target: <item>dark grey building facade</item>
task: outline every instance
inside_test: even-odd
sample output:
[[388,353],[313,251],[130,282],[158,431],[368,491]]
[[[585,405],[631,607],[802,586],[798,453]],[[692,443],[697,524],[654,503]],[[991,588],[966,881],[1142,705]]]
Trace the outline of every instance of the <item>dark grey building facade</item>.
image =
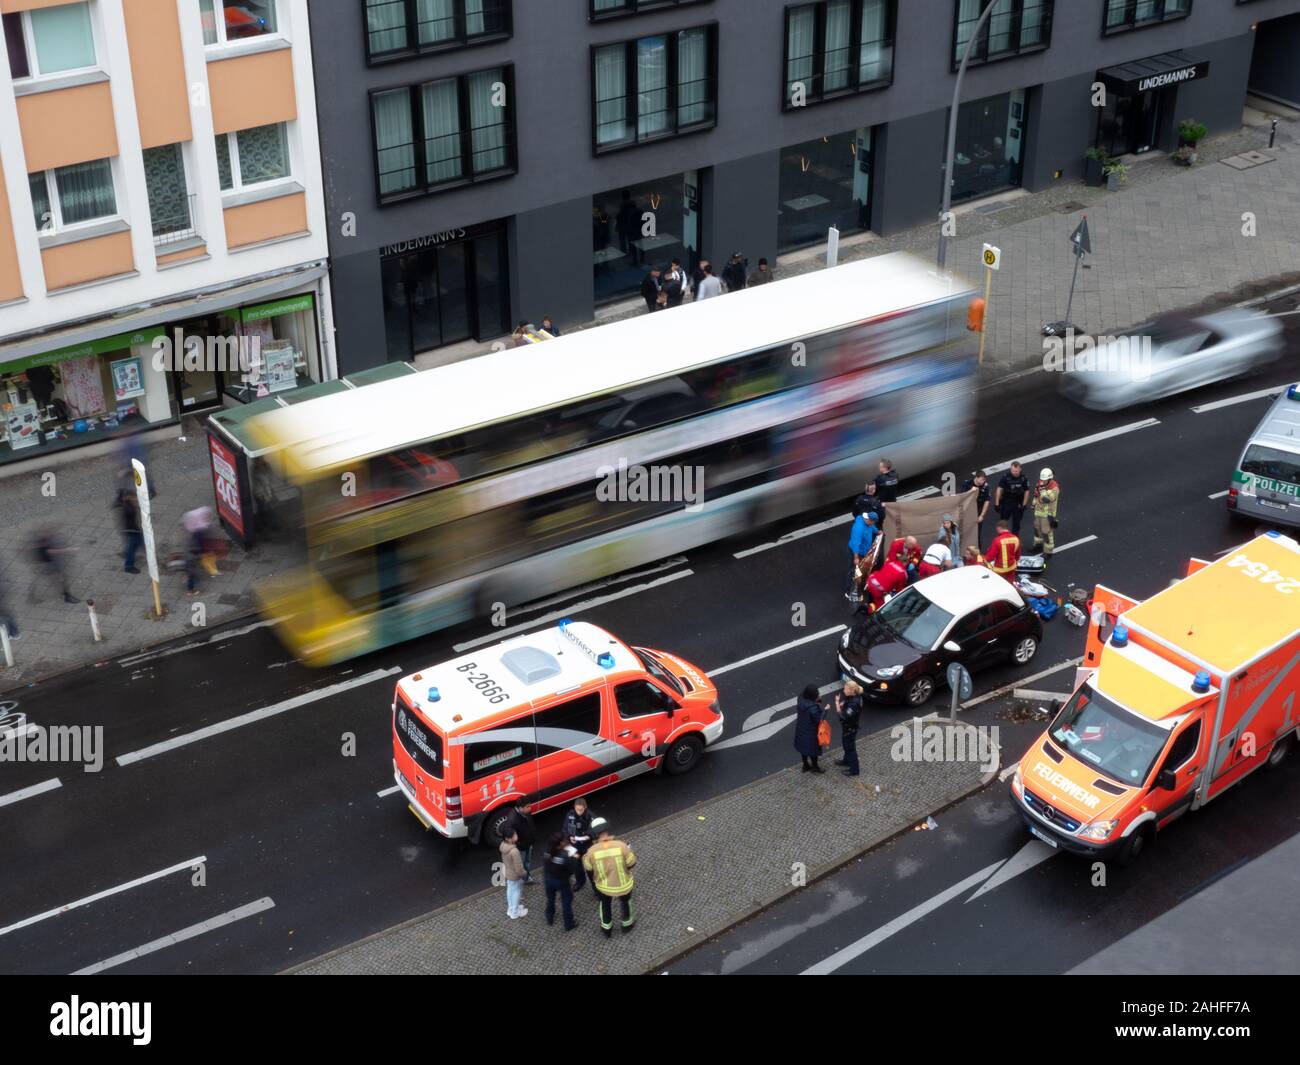
[[996,4],[965,80],[953,181],[953,202],[1082,176],[1085,149],[1098,144],[1114,155],[1176,147],[1178,121],[1192,117],[1216,132],[1239,126],[1247,85],[1286,101],[1300,96],[1300,0],[519,0],[322,0],[312,24],[340,374],[469,340],[487,341],[509,333],[516,319],[588,322],[599,305],[636,295],[648,268],[678,257],[687,270],[704,254],[720,269],[737,250],[751,263],[824,240],[828,226],[887,234],[936,219],[941,200],[941,162],[957,58],[984,6]]

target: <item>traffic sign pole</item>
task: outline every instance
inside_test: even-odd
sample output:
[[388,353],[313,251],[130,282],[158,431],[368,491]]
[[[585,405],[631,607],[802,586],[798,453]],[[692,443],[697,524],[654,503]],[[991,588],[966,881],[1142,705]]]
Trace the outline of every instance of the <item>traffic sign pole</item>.
[[985,340],[989,326],[989,304],[991,296],[991,288],[992,270],[987,268],[985,272],[984,315],[980,337],[978,364],[982,367],[985,347]]
[[158,564],[151,513],[147,474],[145,467],[139,460],[132,460],[141,524],[141,530],[146,552],[147,566],[151,580],[156,618],[162,618],[163,614],[160,598]]

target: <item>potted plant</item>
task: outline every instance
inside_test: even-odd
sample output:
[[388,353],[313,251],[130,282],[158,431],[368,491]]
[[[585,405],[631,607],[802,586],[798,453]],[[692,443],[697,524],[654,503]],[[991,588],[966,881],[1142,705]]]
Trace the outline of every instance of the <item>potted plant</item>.
[[1101,187],[1105,182],[1104,168],[1109,159],[1105,151],[1097,147],[1089,147],[1085,152],[1085,171],[1084,176],[1086,185],[1090,187]]
[[1195,147],[1208,133],[1207,125],[1192,119],[1183,119],[1179,125],[1179,143],[1184,146]]
[[1198,154],[1194,146],[1188,145],[1183,145],[1174,152],[1172,157],[1176,164],[1186,166],[1190,166],[1197,162]]
[[1112,159],[1107,162],[1104,167],[1107,188],[1111,191],[1117,190],[1121,182],[1127,179],[1127,167],[1117,160]]

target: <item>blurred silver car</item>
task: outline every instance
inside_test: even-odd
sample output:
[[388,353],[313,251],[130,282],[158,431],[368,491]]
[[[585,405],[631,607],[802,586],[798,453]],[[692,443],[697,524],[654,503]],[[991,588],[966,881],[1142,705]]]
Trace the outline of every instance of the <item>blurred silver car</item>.
[[1277,360],[1283,352],[1282,328],[1278,320],[1235,308],[1201,316],[1168,315],[1134,328],[1128,336],[1103,339],[1091,350],[1077,345],[1073,358],[1067,358],[1059,389],[1069,399],[1091,410],[1112,411],[1249,373]]

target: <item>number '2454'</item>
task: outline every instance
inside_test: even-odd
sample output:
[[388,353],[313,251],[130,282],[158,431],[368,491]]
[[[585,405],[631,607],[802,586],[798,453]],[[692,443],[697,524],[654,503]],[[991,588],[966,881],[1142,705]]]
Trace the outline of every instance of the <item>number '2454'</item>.
[[1253,561],[1243,554],[1237,554],[1228,562],[1229,568],[1239,568],[1246,574],[1266,585],[1271,585],[1280,593],[1291,595],[1300,585],[1300,579],[1286,577],[1278,571],[1269,567],[1265,563]]

